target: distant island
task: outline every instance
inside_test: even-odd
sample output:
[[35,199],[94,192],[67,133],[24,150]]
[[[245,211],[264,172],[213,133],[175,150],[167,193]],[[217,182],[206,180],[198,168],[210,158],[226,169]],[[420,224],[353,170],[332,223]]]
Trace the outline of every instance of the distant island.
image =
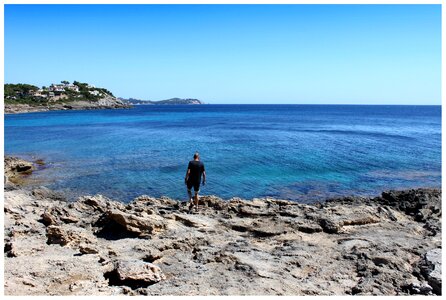
[[5,113],[17,113],[32,112],[54,110],[74,110],[97,109],[124,108],[128,108],[132,106],[116,98],[109,90],[103,88],[99,88],[89,84],[76,81],[72,83],[62,80],[60,84],[51,84],[48,87],[44,86],[40,88],[36,86],[28,84],[4,84],[4,93]]
[[127,99],[121,98],[117,98],[120,100],[124,102],[125,103],[133,105],[196,105],[205,104],[205,103],[197,99],[187,98],[188,99],[176,98],[172,98],[164,100],[155,101],[151,100],[143,100],[131,98]]

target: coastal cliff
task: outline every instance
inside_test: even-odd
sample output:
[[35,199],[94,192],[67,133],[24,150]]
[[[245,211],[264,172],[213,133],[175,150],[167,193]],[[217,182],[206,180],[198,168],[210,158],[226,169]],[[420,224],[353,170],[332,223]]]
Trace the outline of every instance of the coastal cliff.
[[281,295],[374,295],[441,294],[441,190],[421,189],[402,191],[388,191],[376,198],[346,197],[311,205],[270,198],[247,200],[236,198],[226,201],[214,196],[200,196],[200,213],[189,213],[188,203],[164,197],[156,198],[144,195],[127,204],[98,195],[81,197],[75,202],[68,202],[63,194],[43,187],[27,190],[11,183],[5,187],[5,240],[4,289],[6,295]]

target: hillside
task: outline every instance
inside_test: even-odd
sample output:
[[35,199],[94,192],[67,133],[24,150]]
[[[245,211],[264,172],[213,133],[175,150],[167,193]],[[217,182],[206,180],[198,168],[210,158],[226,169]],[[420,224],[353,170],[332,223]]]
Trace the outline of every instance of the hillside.
[[53,110],[88,109],[124,108],[131,107],[118,99],[108,90],[104,88],[98,88],[92,85],[75,81],[72,83],[62,80],[60,84],[52,84],[48,87],[44,86],[40,88],[36,86],[28,84],[4,84],[5,93],[4,95],[5,113],[17,113],[41,111]]

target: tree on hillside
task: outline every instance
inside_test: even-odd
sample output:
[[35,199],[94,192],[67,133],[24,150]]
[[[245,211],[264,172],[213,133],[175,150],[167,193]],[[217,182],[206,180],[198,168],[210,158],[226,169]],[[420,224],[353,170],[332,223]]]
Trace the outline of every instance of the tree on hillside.
[[31,91],[37,91],[39,88],[36,86],[28,84],[5,84],[4,87],[4,95],[5,97],[10,96],[15,96],[19,95],[22,96],[29,95]]
[[66,80],[60,82],[63,84],[69,84],[69,81],[64,81]]

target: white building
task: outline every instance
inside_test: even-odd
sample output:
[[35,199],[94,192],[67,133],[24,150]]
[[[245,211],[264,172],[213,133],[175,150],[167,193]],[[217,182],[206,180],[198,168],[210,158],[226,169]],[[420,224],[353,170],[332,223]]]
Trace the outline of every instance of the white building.
[[49,91],[58,92],[65,92],[65,85],[63,84],[51,84],[50,88],[49,86]]
[[79,87],[76,85],[70,84],[65,87],[68,88],[70,90],[77,92],[79,92]]

